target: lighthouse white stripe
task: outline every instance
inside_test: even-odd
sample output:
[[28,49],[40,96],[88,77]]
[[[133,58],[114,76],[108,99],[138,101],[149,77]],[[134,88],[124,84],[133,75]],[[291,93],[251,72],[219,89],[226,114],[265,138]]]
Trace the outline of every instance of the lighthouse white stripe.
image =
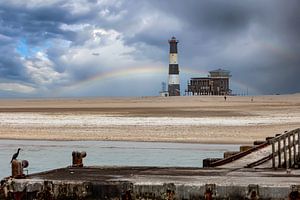
[[169,56],[169,64],[178,64],[177,55],[177,53],[170,53]]
[[168,84],[170,85],[171,84],[179,84],[180,80],[179,79],[179,75],[176,75],[172,74],[170,75],[169,76],[169,80]]

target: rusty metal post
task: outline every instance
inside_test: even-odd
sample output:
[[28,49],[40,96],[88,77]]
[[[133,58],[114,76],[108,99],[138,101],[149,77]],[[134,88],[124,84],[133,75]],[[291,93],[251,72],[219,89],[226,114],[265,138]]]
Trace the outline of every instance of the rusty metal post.
[[23,174],[23,173],[22,163],[21,162],[17,160],[13,160],[11,164],[12,173],[12,177],[15,178],[16,178]]
[[23,169],[28,167],[29,166],[29,162],[26,160],[13,160],[11,164],[12,176],[14,178],[25,178],[25,174],[23,173]]
[[273,139],[272,142],[272,168],[275,168],[275,144]]
[[83,163],[82,159],[87,156],[86,152],[82,151],[84,152],[73,151],[72,154],[72,167],[83,167]]
[[278,168],[281,168],[281,139],[277,140],[278,144]]

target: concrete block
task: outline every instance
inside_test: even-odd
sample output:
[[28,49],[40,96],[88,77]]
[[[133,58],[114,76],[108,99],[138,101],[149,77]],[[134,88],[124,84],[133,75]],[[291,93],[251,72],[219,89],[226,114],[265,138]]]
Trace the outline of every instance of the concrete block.
[[260,145],[266,142],[264,141],[255,141],[254,140],[253,145]]
[[203,168],[206,168],[211,167],[211,163],[221,160],[223,159],[221,158],[205,158],[207,159],[203,159]]
[[252,146],[247,145],[244,145],[240,146],[240,152],[246,151],[254,147]]

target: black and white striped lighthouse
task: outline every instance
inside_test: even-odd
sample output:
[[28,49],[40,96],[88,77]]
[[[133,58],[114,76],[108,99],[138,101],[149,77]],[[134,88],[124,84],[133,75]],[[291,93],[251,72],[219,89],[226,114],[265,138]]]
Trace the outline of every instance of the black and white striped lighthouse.
[[179,69],[177,53],[177,43],[179,42],[174,36],[171,38],[172,39],[168,41],[170,45],[169,64],[169,71],[168,86],[168,90],[169,96],[180,96],[180,86],[179,73]]

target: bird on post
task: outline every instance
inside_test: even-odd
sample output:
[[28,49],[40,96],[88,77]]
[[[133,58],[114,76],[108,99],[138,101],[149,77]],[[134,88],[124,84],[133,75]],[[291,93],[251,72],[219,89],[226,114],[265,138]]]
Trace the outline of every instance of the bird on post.
[[17,159],[17,158],[19,154],[19,150],[20,152],[21,148],[18,148],[17,152],[14,154],[13,155],[10,163],[12,163],[13,160]]

